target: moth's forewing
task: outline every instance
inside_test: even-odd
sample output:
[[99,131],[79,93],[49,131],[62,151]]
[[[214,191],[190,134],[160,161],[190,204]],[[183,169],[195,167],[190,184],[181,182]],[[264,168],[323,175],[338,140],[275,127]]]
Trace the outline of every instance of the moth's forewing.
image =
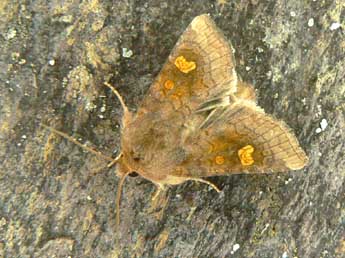
[[[223,96],[236,92],[237,78],[232,48],[229,42],[225,38],[208,15],[202,15],[195,18],[180,37],[158,76],[150,88],[149,93],[144,99],[141,108],[153,112],[161,109],[161,105],[170,104],[174,109],[167,109],[164,115],[168,116],[177,111],[184,109],[188,109],[192,112],[206,100]],[[185,64],[185,67],[177,65],[180,63]]]
[[308,159],[305,153],[299,145],[298,141],[291,130],[282,121],[278,121],[258,107],[251,101],[239,101],[228,108],[222,118],[196,135],[189,137],[185,144],[188,154],[191,158],[184,164],[191,177],[203,177],[236,173],[258,173],[281,172],[289,170],[294,170],[303,168],[307,164]]

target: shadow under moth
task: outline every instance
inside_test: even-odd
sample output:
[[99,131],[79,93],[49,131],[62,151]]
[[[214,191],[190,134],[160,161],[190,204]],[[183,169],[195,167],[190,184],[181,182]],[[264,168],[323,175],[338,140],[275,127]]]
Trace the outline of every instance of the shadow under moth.
[[117,163],[117,174],[120,178],[117,195],[117,225],[119,221],[119,205],[122,185],[127,175],[134,171],[157,186],[158,192],[168,185],[176,185],[191,180],[207,183],[219,192],[217,187],[203,178],[240,173],[267,173],[301,169],[307,164],[308,158],[293,133],[286,124],[265,113],[256,103],[255,91],[251,85],[240,80],[236,73],[232,47],[208,15],[200,15],[193,20],[179,39],[159,74],[149,89],[136,113],[130,112],[118,92],[110,84],[106,83],[120,100],[123,110],[121,137],[121,152],[116,158],[112,158],[83,145],[67,135],[48,126],[43,126],[111,162],[109,166]]

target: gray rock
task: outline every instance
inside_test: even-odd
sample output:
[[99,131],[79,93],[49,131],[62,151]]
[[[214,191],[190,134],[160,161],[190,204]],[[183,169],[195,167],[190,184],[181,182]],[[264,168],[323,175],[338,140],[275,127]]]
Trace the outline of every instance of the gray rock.
[[[276,0],[226,1],[183,1],[178,2],[153,0],[144,2],[138,1],[54,1],[49,3],[44,1],[3,1],[0,7],[0,257],[271,257],[345,257],[345,190],[344,185],[345,173],[344,144],[345,78],[344,4],[340,0],[312,1]],[[162,198],[161,210],[152,209],[151,197],[155,189],[154,185],[139,177],[126,179],[121,206],[120,242],[116,244],[115,197],[118,180],[113,169],[101,169],[106,163],[40,126],[40,121],[49,124],[109,155],[119,151],[121,108],[117,100],[103,85],[103,81],[110,81],[116,86],[132,110],[136,109],[178,38],[193,18],[201,13],[209,13],[236,49],[237,70],[245,82],[252,82],[257,90],[259,105],[291,126],[310,158],[310,164],[302,171],[270,175],[238,175],[210,179],[224,191],[220,196],[203,184],[189,183],[170,188],[166,198]],[[122,48],[131,49],[131,56],[123,57]],[[328,126],[316,133],[323,118]]]

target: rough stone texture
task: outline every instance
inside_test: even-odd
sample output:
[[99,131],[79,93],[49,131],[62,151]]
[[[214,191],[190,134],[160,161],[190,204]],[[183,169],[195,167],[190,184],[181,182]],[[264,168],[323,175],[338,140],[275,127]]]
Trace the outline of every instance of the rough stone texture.
[[[18,1],[2,0],[0,4],[0,244],[0,257],[271,257],[345,257],[345,161],[344,157],[345,127],[345,46],[344,27],[345,5],[343,0],[303,1],[288,0],[182,1],[96,1]],[[113,169],[96,173],[105,163],[39,126],[41,120],[108,154],[119,151],[119,125],[122,109],[112,94],[101,85],[103,81],[109,80],[116,85],[132,110],[136,108],[182,32],[193,18],[201,13],[209,13],[236,49],[237,70],[244,80],[253,83],[257,90],[259,104],[268,112],[285,121],[292,127],[310,158],[310,165],[302,171],[262,176],[238,175],[211,179],[224,191],[220,195],[202,184],[188,183],[169,189],[169,202],[160,204],[165,209],[153,210],[150,199],[155,189],[152,184],[139,177],[126,179],[121,207],[120,245],[116,245],[115,207],[115,193],[118,181]],[[319,130],[321,119],[327,120],[327,127]]]

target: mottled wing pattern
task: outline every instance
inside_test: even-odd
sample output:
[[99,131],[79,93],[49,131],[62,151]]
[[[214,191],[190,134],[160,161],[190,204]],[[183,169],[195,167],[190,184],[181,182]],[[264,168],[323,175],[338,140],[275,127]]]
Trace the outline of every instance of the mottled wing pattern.
[[239,101],[227,109],[222,119],[211,126],[201,131],[196,135],[191,135],[186,140],[184,145],[186,156],[182,166],[176,169],[175,176],[192,177],[202,177],[231,174],[232,173],[260,173],[279,172],[300,169],[304,167],[308,161],[306,154],[300,147],[297,139],[287,126],[282,122],[277,120],[266,114],[252,102],[248,101]]
[[202,15],[195,18],[187,28],[180,38],[160,73],[151,87],[148,94],[145,98],[141,107],[143,112],[147,111],[150,112],[162,111],[165,118],[177,111],[187,115],[191,114],[204,102],[221,96],[228,95],[236,91],[237,79],[232,51],[231,47],[222,34],[208,15]]

